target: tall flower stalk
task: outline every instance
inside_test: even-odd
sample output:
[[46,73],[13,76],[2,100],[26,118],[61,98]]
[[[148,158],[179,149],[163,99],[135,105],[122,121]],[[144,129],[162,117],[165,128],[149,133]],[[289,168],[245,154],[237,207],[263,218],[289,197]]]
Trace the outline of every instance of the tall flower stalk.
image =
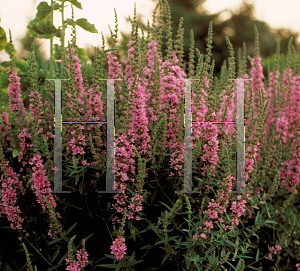
[[[229,193],[235,183],[234,168],[231,164],[231,143],[229,139],[234,133],[227,127],[223,129],[214,123],[203,123],[213,119],[234,122],[236,84],[227,83],[228,78],[235,76],[235,62],[229,38],[227,42],[230,51],[229,68],[223,66],[219,86],[214,81],[212,75],[214,63],[211,59],[212,39],[212,22],[209,27],[209,36],[206,57],[194,48],[192,31],[191,37],[190,62],[188,76],[203,77],[199,82],[193,82],[193,103],[192,112],[197,123],[193,123],[192,147],[198,152],[194,156],[194,161],[202,165],[200,174],[194,179],[198,181],[199,200],[181,194],[176,202],[171,200],[173,206],[158,219],[155,232],[168,247],[172,246],[170,237],[172,229],[167,228],[174,220],[185,201],[188,226],[185,243],[177,242],[176,248],[183,246],[187,251],[186,259],[191,258],[193,245],[206,244],[217,238],[233,246],[232,238],[238,243],[240,230],[253,216],[254,210],[275,197],[279,186],[291,192],[281,210],[264,210],[270,219],[276,219],[274,214],[285,216],[283,212],[292,203],[296,196],[300,170],[298,118],[297,110],[299,101],[299,76],[294,76],[288,62],[283,72],[275,71],[271,74],[269,86],[274,95],[266,98],[266,87],[263,83],[263,76],[258,47],[258,33],[256,28],[256,48],[251,71],[252,83],[245,81],[246,95],[246,140],[245,176],[247,183],[246,190],[254,189],[255,194],[234,195]],[[106,121],[102,117],[107,109],[104,102],[105,92],[101,83],[95,83],[99,74],[104,78],[115,79],[117,108],[125,110],[117,113],[118,117],[123,116],[125,121],[116,121],[117,130],[115,142],[115,191],[122,192],[113,196],[115,202],[111,208],[121,215],[112,217],[114,233],[110,250],[120,264],[126,256],[130,240],[126,231],[126,224],[134,236],[133,220],[142,220],[148,194],[145,187],[150,173],[146,163],[151,161],[155,174],[161,164],[156,162],[155,155],[161,156],[160,162],[167,156],[171,156],[167,166],[169,170],[167,179],[162,176],[159,182],[166,184],[170,180],[183,181],[182,171],[184,167],[183,147],[183,93],[187,74],[183,71],[182,58],[182,28],[178,33],[176,45],[173,49],[169,7],[166,3],[167,17],[167,50],[164,58],[161,49],[161,27],[152,30],[147,40],[138,38],[138,24],[135,11],[131,39],[128,44],[128,54],[123,66],[119,61],[116,52],[107,54],[108,71],[103,73],[103,67],[98,66],[93,85],[87,88],[83,82],[80,60],[77,55],[75,25],[73,24],[73,38],[66,51],[63,72],[66,78],[72,79],[67,84],[67,91],[63,93],[64,115],[68,121],[92,121],[91,115],[99,115],[94,120]],[[54,137],[52,131],[53,117],[47,112],[51,105],[43,102],[38,90],[34,55],[33,51],[31,61],[31,117],[36,119],[34,125],[27,122],[23,111],[19,79],[11,63],[10,76],[10,110],[15,117],[19,141],[9,138],[9,123],[7,114],[0,114],[0,129],[5,137],[0,139],[1,185],[1,214],[6,214],[12,228],[22,230],[21,210],[17,205],[17,192],[26,193],[18,173],[11,168],[5,156],[12,145],[23,150],[18,159],[31,170],[32,188],[38,202],[49,216],[51,230],[47,233],[54,239],[57,234],[63,234],[62,227],[58,220],[57,204],[50,192],[50,182],[54,176],[46,177],[46,167],[43,163],[43,153],[48,162],[47,170],[53,169],[47,140]],[[63,144],[72,160],[74,172],[78,173],[78,165],[103,165],[99,149],[104,146],[105,131],[100,124],[87,129],[81,124],[74,129],[70,125],[63,131],[63,136],[72,138]],[[69,241],[67,264],[67,270],[77,270],[88,262],[85,247],[77,253],[77,262],[73,255],[73,238]],[[225,253],[217,264],[211,257],[216,257],[216,250],[209,255],[205,255],[206,262],[201,265],[208,271],[229,260]],[[286,240],[293,234],[296,219],[293,215],[293,229],[270,248],[271,256],[283,249]],[[245,49],[239,73],[245,80],[250,77],[245,71]],[[258,212],[252,229],[260,229],[262,216]],[[82,159],[90,146],[95,162]],[[53,98],[54,87],[46,83],[46,91]],[[105,52],[103,47],[98,62],[103,66]],[[269,139],[274,150],[264,151]],[[117,40],[117,25],[112,41],[115,47]],[[268,194],[261,186],[270,182]],[[199,59],[196,69],[194,65],[195,51]],[[265,120],[267,109],[271,112],[269,121]],[[291,143],[290,153],[282,150]],[[259,178],[263,171],[271,176]],[[201,199],[199,214],[195,214],[198,208]],[[195,254],[192,261],[198,263]],[[164,16],[160,9],[160,20]],[[262,133],[268,139],[262,140]],[[264,152],[267,159],[261,159]],[[210,171],[212,178],[206,178]],[[282,83],[278,78],[282,73]],[[277,99],[282,94],[282,102]],[[267,98],[274,100],[268,104]],[[30,141],[31,133],[35,139]],[[40,114],[41,108],[46,114]],[[216,197],[210,196],[213,191]]]

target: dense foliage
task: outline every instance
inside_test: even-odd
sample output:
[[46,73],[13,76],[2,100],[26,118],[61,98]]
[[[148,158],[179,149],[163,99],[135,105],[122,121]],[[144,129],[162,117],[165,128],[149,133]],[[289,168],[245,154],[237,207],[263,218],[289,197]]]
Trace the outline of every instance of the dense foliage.
[[[124,63],[119,63],[116,48],[118,28],[112,33],[112,48],[96,51],[96,60],[90,71],[81,65],[77,53],[75,24],[72,23],[73,33],[71,42],[65,49],[60,71],[53,63],[54,78],[67,78],[71,80],[62,81],[62,121],[105,122],[107,107],[107,81],[98,79],[114,79],[115,93],[115,190],[124,193],[108,194],[96,192],[106,190],[106,124],[63,124],[62,137],[63,153],[63,191],[71,191],[70,194],[50,194],[54,183],[54,82],[46,80],[47,73],[37,68],[34,49],[28,64],[30,92],[30,114],[26,112],[21,94],[20,81],[16,68],[11,34],[10,33],[11,60],[8,66],[7,107],[2,107],[4,100],[1,99],[0,130],[1,194],[0,269],[9,270],[36,270],[163,270],[294,270],[300,259],[299,237],[300,233],[299,203],[300,127],[299,113],[300,99],[300,59],[290,42],[287,54],[280,58],[279,42],[275,63],[268,77],[264,78],[259,49],[259,35],[256,27],[254,57],[248,57],[245,46],[236,64],[233,48],[229,38],[225,36],[230,56],[223,66],[219,78],[213,76],[214,62],[212,53],[213,35],[213,23],[209,24],[206,54],[201,54],[195,46],[193,31],[190,32],[189,64],[184,72],[182,25],[177,30],[176,41],[172,42],[171,12],[167,1],[160,1],[155,8],[152,26],[148,25],[148,36],[139,36],[136,12],[132,22],[132,31]],[[243,78],[245,83],[245,169],[246,189],[255,193],[234,193],[236,182],[236,129],[227,122],[237,122],[236,84],[234,78]],[[184,121],[185,79],[201,79],[191,81],[193,108],[192,142],[193,150],[193,190],[199,193],[174,193],[184,190]],[[162,50],[162,24],[164,16],[166,27],[166,50]],[[247,58],[251,59],[251,69],[248,73]]]

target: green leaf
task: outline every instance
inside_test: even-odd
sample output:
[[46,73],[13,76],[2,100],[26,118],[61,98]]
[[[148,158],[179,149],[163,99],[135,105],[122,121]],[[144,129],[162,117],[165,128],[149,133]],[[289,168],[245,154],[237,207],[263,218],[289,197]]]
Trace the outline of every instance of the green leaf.
[[239,250],[239,247],[237,246],[232,242],[226,239],[224,239],[224,243],[225,242],[230,245],[234,247]]
[[[84,184],[82,181],[79,187],[80,194],[83,194],[83,184]],[[77,176],[76,177],[76,185],[78,182],[77,177],[78,177],[79,180],[79,176]],[[92,214],[90,213],[91,218],[92,216]]]
[[58,263],[59,266],[68,256],[68,251],[60,260]]
[[62,240],[61,236],[60,238],[58,238],[52,241],[48,244],[48,246],[58,242]]
[[102,267],[113,268],[115,268],[119,265],[115,264],[101,264],[96,266]]
[[250,257],[248,256],[243,255],[239,257],[244,258],[254,259],[252,258],[254,257]]
[[[70,174],[70,175],[67,176],[69,177],[75,173],[76,173],[76,169],[74,172],[73,170]],[[68,169],[72,169],[70,167],[66,167]]]
[[[48,268],[47,271],[58,270],[56,269],[60,267],[60,263],[59,265],[57,265],[53,267],[52,266],[49,270]],[[37,271],[36,265],[35,267],[35,271]]]
[[78,166],[77,168],[77,172],[80,173],[84,170],[88,168],[88,166]]
[[225,258],[226,254],[226,252],[224,248],[223,248],[221,252],[221,257],[224,258]]
[[238,246],[239,244],[239,238],[237,236],[235,244]]
[[148,244],[140,248],[138,249],[140,250],[147,249],[151,249],[152,247],[152,245],[150,244]]
[[[20,69],[22,73],[27,73],[28,71],[28,61],[26,61],[22,59],[23,60],[18,60],[15,62],[16,66]],[[19,76],[20,78],[20,75]]]
[[259,210],[255,219],[255,224],[258,224],[258,222],[260,219],[260,212]]
[[61,54],[62,56],[61,51],[61,50],[58,45],[59,44],[54,44],[54,56],[53,54],[54,58],[54,59],[58,60],[56,59],[61,59]]
[[150,131],[153,132],[153,130],[150,126],[149,123],[147,126]]
[[7,39],[5,30],[1,27],[0,28],[0,51],[4,49],[5,49],[5,48],[7,44]]
[[44,18],[48,16],[51,12],[52,11],[52,7],[48,5],[48,3],[44,1],[42,3],[41,1],[37,7],[38,13],[37,11],[36,18],[36,19],[40,19],[39,20]]
[[82,5],[81,7],[81,3],[76,0],[66,0],[68,1],[72,4],[79,9],[83,10]]
[[127,264],[122,265],[122,267],[130,267],[135,265],[139,263],[145,261],[143,260],[137,260],[139,261],[134,261],[126,263]]
[[77,54],[79,59],[84,62],[88,60],[88,55],[86,51],[82,48],[77,48]]
[[61,251],[57,250],[56,251],[52,259],[52,262],[56,259],[60,252]]
[[38,38],[51,39],[56,36],[54,35],[56,34],[50,34],[52,35],[48,34],[36,34],[37,39]]
[[68,25],[72,25],[72,19],[71,18],[67,18],[65,21],[65,23],[70,24]]
[[98,31],[95,27],[95,25],[88,22],[87,19],[83,18],[81,18],[76,20],[75,24],[87,31],[93,33],[98,33]]
[[278,224],[276,221],[268,220],[268,218],[265,222],[265,223]]
[[66,235],[68,235],[73,229],[77,224],[79,222],[77,222],[67,230]]
[[0,81],[2,89],[3,91],[3,89],[6,91],[4,91],[8,96],[8,90],[5,89],[8,88],[10,81],[9,83],[8,77],[9,79],[9,74],[3,71],[2,73],[1,71]]
[[240,259],[236,267],[236,270],[238,271],[242,269],[242,267],[244,260],[242,259]]
[[103,254],[108,258],[115,259],[115,256],[106,254]]
[[205,256],[208,257],[208,254],[215,250],[215,247],[214,246],[210,246],[208,250],[206,251]]
[[14,158],[18,155],[22,153],[22,151],[21,151],[14,149],[12,155],[13,155],[13,159]]
[[258,261],[259,257],[259,247],[256,254],[255,262],[256,261]]
[[171,209],[168,205],[163,202],[159,201],[160,203],[166,207],[171,211]]
[[79,175],[76,175],[75,181],[75,185],[76,187],[79,181]]
[[289,240],[287,240],[289,239],[285,240],[284,245],[285,243],[285,247],[288,247],[288,244]]
[[203,180],[197,177],[194,177],[194,178],[202,183],[203,181]]
[[236,257],[237,257],[238,249],[237,247],[235,250],[235,252],[232,260],[235,261]]
[[83,238],[85,241],[86,243],[89,239],[89,238],[93,236],[95,234],[93,233]]
[[227,261],[226,263],[228,264],[236,271],[236,269],[231,263]]
[[171,253],[167,253],[164,257],[163,261],[162,261],[161,265],[163,265],[166,260],[170,257]]
[[42,21],[38,21],[35,19],[28,24],[27,28],[34,31],[35,32],[40,35],[49,35],[51,36],[57,33],[58,30],[56,28],[51,22],[50,20]]
[[263,270],[255,267],[249,266],[247,266],[251,269],[260,271]]
[[100,168],[96,166],[90,165],[89,168],[95,169],[99,170]]
[[56,4],[55,2],[52,6],[52,10],[56,10],[60,8],[60,4],[56,2]]

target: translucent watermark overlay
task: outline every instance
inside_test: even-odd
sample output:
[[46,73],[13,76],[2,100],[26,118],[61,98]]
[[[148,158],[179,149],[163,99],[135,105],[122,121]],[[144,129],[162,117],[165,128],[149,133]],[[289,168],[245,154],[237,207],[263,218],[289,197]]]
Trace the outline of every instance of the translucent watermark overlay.
[[[107,163],[106,186],[106,191],[98,191],[98,193],[125,193],[123,192],[115,191],[114,188],[115,174],[114,170],[115,162],[115,156],[114,139],[115,131],[114,133],[115,128],[114,117],[114,92],[115,94],[114,81],[115,79],[100,79],[101,80],[107,80],[107,157]],[[123,80],[121,79],[116,79],[117,80]]]
[[237,191],[231,191],[228,193],[253,193],[253,191],[245,191],[245,121],[244,114],[245,110],[244,95],[244,80],[253,80],[251,79],[228,79],[231,80],[237,80],[237,165]]
[[[244,80],[253,80],[251,79],[228,79],[231,80],[237,80],[237,191],[231,191],[228,193],[253,193],[253,191],[244,191],[245,185],[245,125],[244,112],[245,108],[242,106],[244,103]],[[192,123],[197,123],[197,121],[192,121],[191,104],[191,80],[200,80],[198,79],[181,79],[185,81],[185,135],[184,160],[184,191],[176,191],[176,193],[184,193],[188,194],[193,193],[200,193],[200,191],[192,191],[192,156],[191,127]],[[200,122],[203,123],[229,123],[227,122]]]
[[[71,193],[71,191],[62,191],[62,138],[61,134],[62,130],[62,116],[61,112],[62,108],[62,102],[61,98],[62,94],[61,89],[61,80],[71,80],[69,79],[45,79],[48,80],[54,80],[55,84],[55,109],[54,124],[55,128],[54,149],[54,193]],[[50,192],[45,192],[48,193],[53,193],[52,191]]]
[[[107,125],[107,161],[106,184],[106,191],[98,191],[98,193],[125,193],[114,190],[115,172],[114,173],[115,159],[115,151],[114,138],[115,134],[114,111],[114,95],[115,91],[114,84],[114,80],[124,80],[122,79],[98,79],[101,80],[107,80],[107,121],[105,122],[94,121],[88,122],[81,122],[68,121],[62,122],[62,99],[61,80],[71,80],[69,79],[46,79],[55,81],[55,109],[54,124],[55,128],[54,151],[54,166],[55,170],[54,177],[54,192],[47,192],[50,193],[71,193],[71,191],[62,191],[62,139],[61,135],[62,129],[62,124],[77,124],[85,123],[94,124],[99,123]],[[244,104],[244,80],[253,80],[251,79],[228,79],[231,80],[237,80],[237,162],[237,191],[232,191],[229,193],[254,193],[251,191],[244,191],[245,185],[245,124],[243,104]],[[175,193],[200,193],[200,191],[192,191],[192,141],[191,139],[192,123],[197,123],[196,121],[192,121],[191,102],[191,80],[201,80],[199,79],[176,79],[179,80],[185,80],[185,115],[184,122],[185,130],[184,153],[184,191],[175,191]],[[227,122],[200,122],[203,123],[229,123]]]
[[97,121],[85,122],[79,121],[81,122],[68,121],[62,122],[62,101],[61,80],[71,80],[69,79],[46,79],[55,81],[55,109],[54,124],[55,128],[54,149],[54,166],[55,170],[54,177],[54,192],[46,192],[49,193],[71,193],[71,191],[62,191],[62,138],[61,134],[62,130],[62,123],[67,124],[79,124],[85,123],[94,124],[99,123],[103,124],[107,124],[107,163],[106,186],[106,191],[98,191],[98,193],[125,193],[123,192],[119,192],[114,190],[114,182],[115,178],[114,169],[115,162],[114,143],[114,132],[115,128],[114,119],[114,81],[123,79],[98,79],[101,80],[107,80],[107,121],[103,122]]
[[179,80],[185,80],[185,117],[184,121],[185,131],[184,152],[184,191],[175,191],[175,193],[200,193],[200,191],[192,191],[192,150],[191,129],[192,129],[191,125],[192,121],[191,102],[191,80],[201,80],[199,79],[176,79]]

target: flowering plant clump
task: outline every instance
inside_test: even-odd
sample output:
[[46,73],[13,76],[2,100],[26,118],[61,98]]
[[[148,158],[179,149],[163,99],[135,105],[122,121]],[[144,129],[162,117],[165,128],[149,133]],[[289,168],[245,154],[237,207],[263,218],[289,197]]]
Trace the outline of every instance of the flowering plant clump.
[[[286,64],[280,67],[275,63],[268,82],[264,78],[259,49],[259,34],[256,27],[255,55],[251,58],[251,69],[247,70],[247,53],[244,47],[236,78],[236,66],[233,49],[228,36],[226,39],[230,53],[229,66],[224,65],[219,80],[214,80],[212,55],[213,31],[211,22],[208,31],[207,54],[203,55],[194,46],[193,30],[190,34],[190,50],[188,71],[184,70],[182,57],[183,47],[182,19],[174,43],[172,39],[171,16],[168,1],[159,1],[154,11],[152,28],[148,21],[148,37],[140,37],[135,8],[130,41],[124,62],[120,62],[117,47],[105,51],[104,42],[101,50],[96,52],[91,74],[87,74],[87,67],[78,56],[75,26],[72,13],[72,40],[64,50],[60,72],[57,68],[53,78],[63,74],[62,89],[62,192],[53,194],[51,186],[55,185],[53,156],[54,152],[55,126],[53,111],[55,86],[51,80],[39,85],[34,50],[30,59],[30,114],[32,121],[27,117],[21,94],[20,79],[15,71],[12,50],[9,74],[9,112],[0,112],[0,161],[1,165],[0,192],[0,222],[9,221],[12,233],[19,232],[26,258],[28,270],[33,270],[32,261],[42,270],[89,270],[113,268],[117,270],[142,270],[163,268],[167,270],[232,270],[262,270],[284,270],[299,267],[299,224],[298,191],[300,168],[300,120],[299,116],[300,96],[299,54],[289,47]],[[237,136],[233,124],[237,122],[237,84],[229,79],[244,79],[245,99],[245,193],[236,193],[237,176],[235,158]],[[106,179],[106,159],[108,136],[106,124],[108,84],[105,80],[114,79],[115,99],[114,193],[104,193],[109,184]],[[191,79],[192,101],[192,179],[193,193],[184,190],[185,146],[185,104],[187,79]],[[164,14],[166,18],[166,52],[162,51],[162,26]],[[17,270],[23,268],[7,258],[4,268]],[[116,47],[118,30],[116,17],[116,26],[111,43]],[[73,243],[76,236],[83,240],[81,249]],[[1,236],[2,245],[14,246]],[[72,238],[67,237],[72,230],[77,232]],[[152,258],[162,256],[158,264]],[[195,51],[199,57],[195,68]],[[159,25],[155,24],[159,10]],[[14,122],[9,122],[9,115],[13,116]],[[25,261],[24,253],[19,261]],[[1,262],[6,261],[0,253]],[[68,1],[75,5],[78,1]],[[278,45],[277,58],[280,53]]]
[[85,249],[85,241],[83,238],[82,244],[83,248],[79,251],[77,249],[76,257],[77,255],[77,261],[75,261],[72,251],[73,251],[72,244],[73,246],[73,241],[76,237],[76,235],[70,239],[70,241],[68,247],[68,258],[65,259],[68,265],[66,269],[66,270],[75,271],[79,271],[82,269],[78,266],[84,267],[85,265],[88,261],[88,254]]

